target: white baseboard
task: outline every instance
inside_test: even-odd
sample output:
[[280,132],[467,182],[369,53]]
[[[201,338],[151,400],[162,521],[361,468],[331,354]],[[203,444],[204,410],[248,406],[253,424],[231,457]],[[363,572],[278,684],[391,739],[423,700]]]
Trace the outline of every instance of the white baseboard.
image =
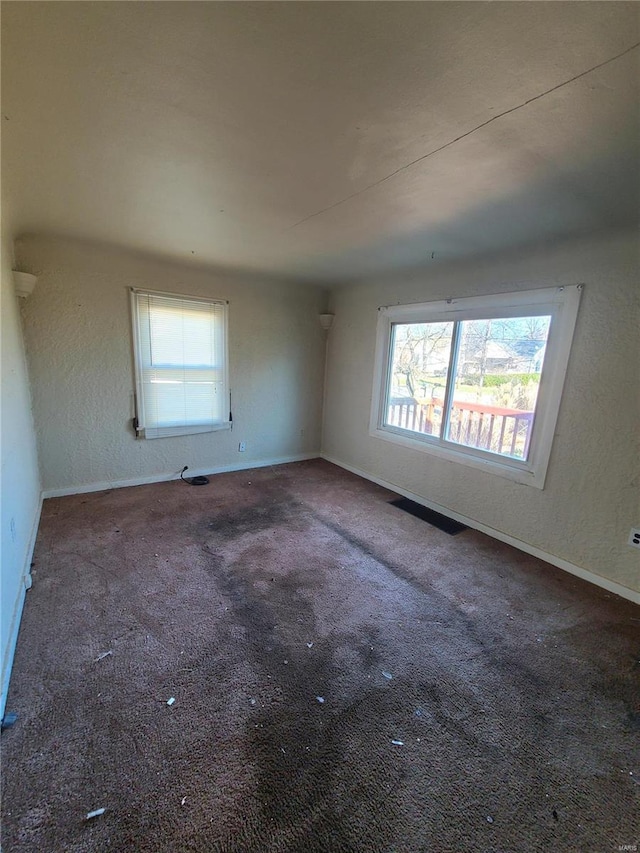
[[[180,471],[176,472],[168,472],[123,480],[106,481],[44,490],[43,495],[44,499],[106,490],[175,480],[180,478]],[[271,466],[314,459],[320,456],[320,452],[315,452],[262,460],[249,460],[245,463],[194,469],[189,468],[185,475],[190,478],[195,476],[216,474]]]
[[40,520],[43,499],[42,494],[39,499],[33,522],[29,540],[25,556],[18,595],[14,605],[7,647],[2,650],[2,673],[0,685],[0,721],[4,716],[6,703],[21,619],[27,589],[31,587],[31,575],[30,571]]
[[320,453],[323,459],[387,489],[410,499],[435,511],[450,517],[468,526],[514,547],[537,558],[632,602],[640,604],[640,593],[616,582],[592,572],[502,532],[407,490],[339,460],[325,453]]

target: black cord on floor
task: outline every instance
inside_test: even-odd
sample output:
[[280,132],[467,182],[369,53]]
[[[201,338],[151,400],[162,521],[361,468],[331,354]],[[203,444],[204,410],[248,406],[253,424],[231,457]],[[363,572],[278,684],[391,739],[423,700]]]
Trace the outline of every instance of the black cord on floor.
[[208,484],[211,481],[205,476],[196,476],[189,479],[183,477],[184,471],[188,470],[188,466],[184,466],[180,474],[180,478],[186,483],[193,486],[199,486]]

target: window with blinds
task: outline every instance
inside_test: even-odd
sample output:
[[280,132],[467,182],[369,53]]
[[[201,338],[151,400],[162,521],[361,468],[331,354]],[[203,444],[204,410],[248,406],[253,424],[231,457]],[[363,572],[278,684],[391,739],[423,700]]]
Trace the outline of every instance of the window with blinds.
[[131,291],[133,323],[137,401],[137,434],[147,439],[212,431],[230,427],[227,358],[227,303],[222,301],[135,290]]

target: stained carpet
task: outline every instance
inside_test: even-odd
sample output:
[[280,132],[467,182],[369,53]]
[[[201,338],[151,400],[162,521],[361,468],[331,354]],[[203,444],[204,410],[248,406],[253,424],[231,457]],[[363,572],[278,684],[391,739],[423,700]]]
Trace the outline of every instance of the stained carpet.
[[[208,486],[195,489],[179,481],[48,500],[44,507],[7,709],[19,712],[18,724],[3,733],[3,853],[92,853],[100,851],[271,853],[329,851],[340,853],[465,853],[469,851],[613,851],[639,842],[640,608],[470,529],[454,538],[388,504],[393,495],[323,461],[214,476]],[[102,807],[106,812],[88,821],[85,814]]]

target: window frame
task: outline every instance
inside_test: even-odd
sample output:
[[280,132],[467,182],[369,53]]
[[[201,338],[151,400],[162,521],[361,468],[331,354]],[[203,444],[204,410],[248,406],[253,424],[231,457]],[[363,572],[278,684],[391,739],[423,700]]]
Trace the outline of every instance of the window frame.
[[[583,285],[573,285],[450,299],[432,302],[385,306],[378,309],[372,401],[369,434],[390,442],[543,489],[547,472],[569,359],[572,341]],[[391,349],[394,324],[440,322],[534,316],[543,314],[551,317],[527,460],[521,460],[480,449],[465,446],[438,436],[419,434],[401,427],[385,425],[392,362]],[[452,343],[447,379],[445,406],[449,406],[450,390],[455,380],[455,349]],[[449,415],[445,408],[442,424]]]
[[[135,387],[135,410],[134,427],[137,438],[149,439],[200,434],[230,429],[232,428],[230,405],[228,327],[229,300],[208,297],[194,296],[187,294],[130,287],[130,299]],[[192,424],[170,427],[146,427],[145,400],[143,385],[143,357],[139,325],[140,319],[138,297],[147,295],[208,304],[222,307],[222,333],[223,337],[222,348],[222,397],[229,401],[229,409],[223,408],[223,412],[228,410],[229,418],[208,424]]]

